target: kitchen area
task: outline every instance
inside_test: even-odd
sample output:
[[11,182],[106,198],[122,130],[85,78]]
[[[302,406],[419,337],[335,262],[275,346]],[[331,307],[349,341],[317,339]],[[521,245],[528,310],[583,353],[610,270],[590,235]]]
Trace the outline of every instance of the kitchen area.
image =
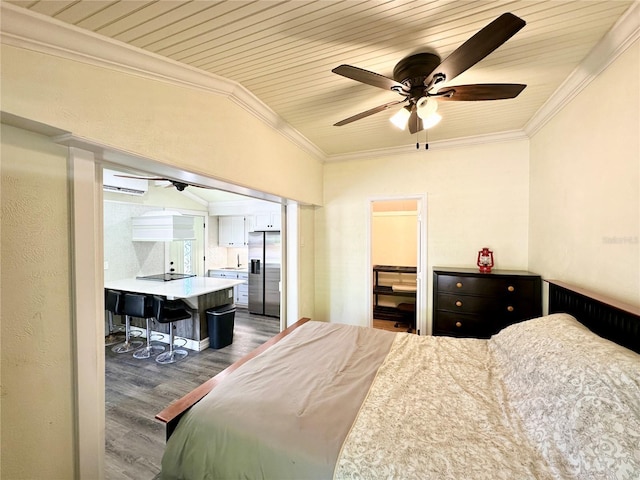
[[[231,304],[252,314],[280,318],[281,267],[282,247],[280,235],[282,211],[280,204],[215,190],[189,186],[179,187],[171,182],[147,178],[104,169],[104,280],[106,289],[160,296],[169,300],[180,300],[191,312],[191,320],[175,322],[175,335],[185,340],[185,348],[199,351],[209,347],[206,310]],[[153,322],[152,335],[161,342],[169,343],[169,325]],[[145,332],[146,320],[135,318],[131,322],[133,327]],[[107,335],[110,327],[105,321]]]

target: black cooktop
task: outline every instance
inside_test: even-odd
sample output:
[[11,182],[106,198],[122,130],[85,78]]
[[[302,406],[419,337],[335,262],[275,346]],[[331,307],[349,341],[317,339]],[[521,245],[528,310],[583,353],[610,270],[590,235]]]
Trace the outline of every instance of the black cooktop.
[[194,274],[170,273],[163,273],[159,274],[144,276],[140,276],[136,277],[136,279],[156,281],[169,281],[182,279],[197,276]]

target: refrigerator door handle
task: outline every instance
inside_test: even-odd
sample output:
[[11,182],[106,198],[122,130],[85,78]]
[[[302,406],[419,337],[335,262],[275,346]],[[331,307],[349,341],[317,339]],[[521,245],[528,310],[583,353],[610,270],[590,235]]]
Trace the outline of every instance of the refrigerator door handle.
[[251,263],[250,272],[252,274],[260,274],[260,260],[258,259],[251,259]]

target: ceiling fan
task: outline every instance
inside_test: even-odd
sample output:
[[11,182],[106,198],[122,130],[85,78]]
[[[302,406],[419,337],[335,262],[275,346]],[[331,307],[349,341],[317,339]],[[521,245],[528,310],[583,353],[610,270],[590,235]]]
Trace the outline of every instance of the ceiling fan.
[[210,187],[205,187],[198,185],[190,184],[182,182],[172,179],[160,177],[144,177],[124,175],[118,174],[117,177],[137,179],[143,180],[158,181],[164,181],[169,182],[179,191],[183,191],[189,186],[195,186],[201,188],[212,188]]
[[459,47],[443,61],[435,53],[417,53],[404,58],[397,63],[393,71],[393,79],[373,72],[349,65],[341,65],[333,69],[332,72],[357,81],[383,89],[389,89],[401,95],[402,99],[384,104],[337,122],[334,126],[343,126],[400,104],[407,102],[390,120],[402,130],[408,124],[411,134],[436,125],[442,117],[436,112],[438,105],[437,101],[469,101],[492,100],[515,98],[526,86],[522,84],[478,84],[438,87],[451,80],[477,63],[503,44],[525,25],[525,21],[510,13],[504,13],[479,31]]

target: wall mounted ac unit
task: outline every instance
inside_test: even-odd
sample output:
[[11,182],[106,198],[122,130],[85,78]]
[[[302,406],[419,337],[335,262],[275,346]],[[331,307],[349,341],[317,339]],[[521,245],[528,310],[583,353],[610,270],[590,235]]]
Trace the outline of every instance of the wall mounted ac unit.
[[145,194],[148,190],[148,180],[143,179],[127,178],[120,177],[115,175],[121,175],[123,173],[105,169],[103,171],[103,190],[106,191],[140,196]]

